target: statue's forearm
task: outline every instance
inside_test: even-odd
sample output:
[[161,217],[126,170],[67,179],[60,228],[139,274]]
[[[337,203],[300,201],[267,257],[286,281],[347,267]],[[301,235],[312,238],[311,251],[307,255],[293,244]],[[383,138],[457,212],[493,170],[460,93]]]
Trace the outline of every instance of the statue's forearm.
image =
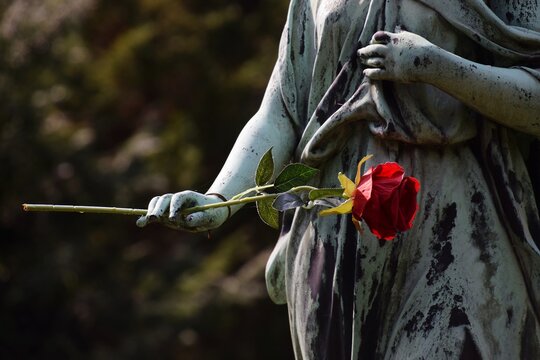
[[281,115],[278,111],[267,111],[264,106],[246,125],[236,141],[223,167],[208,192],[221,194],[228,199],[237,194],[255,185],[254,176],[259,160],[268,149],[272,149],[276,172],[291,160],[296,140],[295,133],[289,120]]
[[504,125],[533,135],[540,136],[540,82],[529,73],[519,68],[502,68],[478,64],[437,48],[433,56],[434,69],[425,73],[422,80],[435,86],[455,97],[484,115]]
[[283,167],[290,158],[294,148],[295,136],[292,125],[279,107],[267,106],[273,100],[267,97],[263,103],[261,109],[246,125],[239,136],[220,173],[206,194],[188,190],[155,197],[149,203],[147,214],[139,219],[137,223],[141,227],[157,221],[174,228],[197,232],[215,229],[225,222],[231,214],[239,209],[241,205],[231,206],[230,211],[223,208],[217,208],[207,209],[187,215],[182,215],[182,210],[189,207],[205,206],[222,201],[222,197],[228,199],[255,186],[254,177],[260,158],[269,148],[273,148],[274,161],[277,168]]

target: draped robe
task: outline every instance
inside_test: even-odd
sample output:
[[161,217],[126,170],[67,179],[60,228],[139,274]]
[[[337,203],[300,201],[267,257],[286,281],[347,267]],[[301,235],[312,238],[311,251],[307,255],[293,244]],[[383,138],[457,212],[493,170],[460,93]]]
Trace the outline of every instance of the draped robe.
[[515,67],[540,81],[540,5],[533,1],[430,0],[358,1],[336,0],[292,0],[280,47],[279,57],[265,96],[280,99],[273,111],[289,119],[299,137],[295,159],[321,169],[315,185],[335,188],[339,170],[353,179],[357,161],[367,154],[375,154],[366,166],[395,160],[421,182],[420,207],[413,228],[389,242],[376,239],[369,231],[357,232],[350,220],[350,215],[318,217],[319,208],[290,211],[284,216],[280,238],[267,264],[266,277],[269,294],[276,303],[287,303],[294,351],[297,359],[412,359],[467,358],[502,359],[521,358],[540,359],[540,225],[538,203],[540,196],[540,124],[531,123],[527,131],[517,132],[488,119],[446,93],[428,84],[367,80],[355,51],[366,45],[377,30],[414,32],[448,51],[475,62],[502,67]]

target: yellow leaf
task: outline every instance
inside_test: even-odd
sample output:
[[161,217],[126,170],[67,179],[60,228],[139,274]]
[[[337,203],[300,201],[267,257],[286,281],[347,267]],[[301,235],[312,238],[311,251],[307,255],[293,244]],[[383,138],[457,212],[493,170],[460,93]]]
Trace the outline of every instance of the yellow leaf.
[[374,155],[372,154],[371,154],[364,156],[359,162],[357,167],[357,171],[355,179],[355,183],[358,185],[361,179],[361,166]]
[[340,182],[341,186],[344,190],[344,195],[348,196],[346,197],[351,197],[354,192],[356,186],[355,185],[347,176],[340,172],[338,175],[338,178]]
[[336,207],[328,209],[323,210],[318,214],[322,216],[329,215],[346,214],[352,212],[353,202],[352,198],[343,203]]

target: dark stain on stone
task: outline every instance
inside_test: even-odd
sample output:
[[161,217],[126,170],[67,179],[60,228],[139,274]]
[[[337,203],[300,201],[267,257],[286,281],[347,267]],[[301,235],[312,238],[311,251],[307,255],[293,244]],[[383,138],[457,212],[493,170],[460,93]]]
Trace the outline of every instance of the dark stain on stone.
[[482,358],[481,354],[476,344],[468,327],[465,327],[465,336],[460,356],[460,360],[481,360]]
[[457,214],[457,207],[455,202],[446,206],[443,210],[442,219],[434,226],[433,232],[436,237],[436,242],[441,243],[450,239],[450,234],[455,226],[455,221]]
[[435,304],[430,307],[427,315],[422,325],[422,330],[426,333],[427,333],[434,328],[435,324],[435,319],[438,314],[443,310],[443,306],[440,304]]
[[434,294],[433,292],[432,298],[433,302],[434,302],[439,299],[440,295],[443,294],[448,294],[450,289],[449,289],[448,285],[445,284],[442,288],[438,289]]
[[456,327],[464,325],[470,325],[470,322],[468,317],[464,310],[458,307],[453,307],[450,314],[449,324],[448,328],[455,327]]
[[421,311],[417,311],[415,315],[408,321],[404,328],[408,338],[409,337],[410,338],[412,333],[413,334],[418,330],[419,322],[423,319],[424,315]]
[[456,203],[451,203],[444,208],[441,218],[434,224],[432,231],[434,236],[434,240],[431,246],[433,257],[429,271],[426,275],[427,283],[431,286],[446,269],[452,264],[455,259],[452,253],[452,245],[450,241],[450,235],[455,225],[455,221],[457,214],[457,208]]
[[[436,274],[440,274],[445,271],[454,260],[455,259],[452,253],[452,246],[450,242],[446,242],[443,246],[441,250],[436,256],[431,265],[431,269]],[[427,279],[429,280],[433,280],[433,276]]]
[[425,68],[430,65],[432,64],[432,62],[428,56],[424,56],[421,60],[419,57],[415,57],[414,59],[414,63],[415,67],[417,67],[421,66]]
[[514,18],[515,18],[513,14],[509,12],[506,12],[506,18],[509,24],[511,24],[513,22]]
[[471,198],[471,202],[474,204],[479,205],[483,204],[484,199],[485,199],[483,194],[482,193],[477,191],[477,192],[474,193]]
[[302,30],[301,32],[300,45],[299,50],[299,54],[301,57],[304,53],[305,49],[305,39],[306,27],[307,29],[306,23],[308,22],[307,15],[307,11],[305,11],[304,14],[302,21],[303,32]]
[[433,194],[429,192],[428,192],[426,196],[424,211],[424,215],[423,222],[425,222],[429,216],[431,212],[431,208],[434,202],[435,198]]
[[507,320],[506,324],[509,328],[512,323],[514,314],[513,308],[509,307],[506,311],[507,315]]
[[472,235],[475,245],[479,248],[481,252],[480,259],[484,262],[490,261],[491,257],[489,253],[489,240],[486,236],[489,232],[487,221],[485,215],[486,208],[485,203],[485,197],[482,192],[476,191],[471,198],[471,201],[474,205],[473,209],[473,213],[471,216],[471,222],[474,229]]
[[485,195],[481,192],[477,191],[471,196],[472,208],[472,212],[470,216],[470,220],[473,228],[471,236],[474,244],[479,250],[480,254],[479,259],[486,265],[486,278],[487,282],[494,275],[497,265],[492,259],[490,248],[492,242],[496,236],[489,227],[486,216],[487,208],[485,204]]

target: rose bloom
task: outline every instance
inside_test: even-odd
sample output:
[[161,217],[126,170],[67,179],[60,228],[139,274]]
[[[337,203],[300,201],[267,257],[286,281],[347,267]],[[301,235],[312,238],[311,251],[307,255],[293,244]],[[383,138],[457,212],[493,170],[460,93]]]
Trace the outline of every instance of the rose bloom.
[[371,168],[363,175],[352,195],[353,202],[352,211],[353,217],[357,220],[363,219],[373,234],[384,240],[391,240],[400,232],[410,229],[419,207],[416,200],[420,187],[420,183],[416,178],[404,175],[404,169],[395,162],[388,162]]
[[364,175],[360,175],[360,166],[372,156],[368,155],[359,162],[356,177],[354,182],[340,172],[338,178],[344,191],[343,196],[348,199],[339,206],[321,211],[321,215],[352,213],[354,225],[361,231],[360,221],[364,220],[372,233],[380,239],[389,240],[394,239],[397,233],[409,230],[412,226],[419,207],[416,199],[420,188],[420,183],[416,178],[404,175],[404,169],[398,164],[394,162],[389,162],[369,168]]

